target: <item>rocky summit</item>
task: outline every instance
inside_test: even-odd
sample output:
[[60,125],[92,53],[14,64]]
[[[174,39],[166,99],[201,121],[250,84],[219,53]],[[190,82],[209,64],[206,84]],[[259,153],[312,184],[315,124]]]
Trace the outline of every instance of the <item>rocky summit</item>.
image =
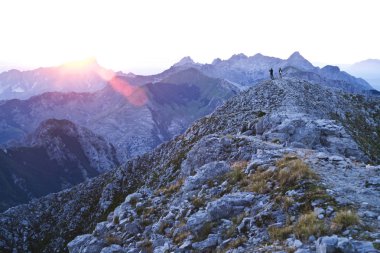
[[297,79],[265,81],[229,99],[213,113],[197,121],[183,134],[147,153],[127,162],[118,168],[64,191],[33,200],[29,204],[13,207],[0,215],[0,248],[5,252],[175,252],[379,252],[380,239],[380,101],[378,97],[347,93]]

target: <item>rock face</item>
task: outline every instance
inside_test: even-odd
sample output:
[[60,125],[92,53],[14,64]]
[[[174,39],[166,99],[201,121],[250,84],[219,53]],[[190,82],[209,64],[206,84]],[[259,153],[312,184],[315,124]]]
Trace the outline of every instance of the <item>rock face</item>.
[[41,197],[50,193],[60,191],[71,187],[76,184],[98,175],[119,165],[115,148],[101,137],[96,135],[89,130],[82,127],[77,126],[71,122],[66,120],[49,119],[41,123],[35,132],[29,136],[25,142],[15,147],[0,150],[0,164],[1,184],[4,188],[0,191],[0,210],[2,211],[12,206],[26,202],[33,198]]
[[[0,215],[0,243],[3,251],[39,252],[113,252],[152,252],[228,251],[233,252],[284,252],[289,249],[298,252],[314,252],[328,244],[323,236],[336,233],[338,240],[337,247],[365,252],[375,252],[372,242],[379,238],[379,221],[375,214],[380,214],[379,189],[376,184],[380,167],[366,163],[378,163],[378,150],[374,144],[380,142],[378,132],[379,98],[348,94],[296,79],[284,79],[264,82],[230,99],[213,113],[197,121],[183,134],[160,146],[151,152],[129,161],[120,167],[63,192],[52,194],[22,206],[12,208]],[[370,134],[366,137],[357,133],[364,130]],[[355,119],[362,116],[364,121]]]

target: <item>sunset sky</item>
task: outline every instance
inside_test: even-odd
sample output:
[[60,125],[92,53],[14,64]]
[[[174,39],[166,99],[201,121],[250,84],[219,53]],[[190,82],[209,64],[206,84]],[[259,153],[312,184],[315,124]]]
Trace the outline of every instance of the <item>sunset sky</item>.
[[379,1],[373,0],[349,1],[307,0],[274,0],[270,1],[236,0],[232,1],[218,0],[140,0],[136,1],[120,0],[97,1],[63,0],[2,0],[0,4],[0,69],[12,67],[32,68],[42,66],[58,65],[68,61],[77,60],[89,57],[96,57],[101,65],[116,70],[130,71],[143,74],[158,72],[169,67],[183,57],[189,55],[197,62],[206,63],[218,57],[224,59],[238,53],[253,55],[257,53],[283,58],[287,58],[292,52],[297,51],[314,63],[342,64],[352,63],[370,58],[380,59],[379,12]]

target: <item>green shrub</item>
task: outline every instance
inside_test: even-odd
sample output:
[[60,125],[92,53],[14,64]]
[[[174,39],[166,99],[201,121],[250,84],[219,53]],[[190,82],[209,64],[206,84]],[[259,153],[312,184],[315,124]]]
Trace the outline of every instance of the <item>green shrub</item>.
[[258,111],[257,113],[257,117],[261,118],[262,117],[266,115],[266,113],[262,111]]

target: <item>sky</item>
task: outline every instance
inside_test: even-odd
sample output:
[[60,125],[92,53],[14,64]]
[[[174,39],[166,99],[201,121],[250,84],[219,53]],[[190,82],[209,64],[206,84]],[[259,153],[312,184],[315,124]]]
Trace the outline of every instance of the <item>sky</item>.
[[380,20],[378,0],[362,0],[358,1],[346,0],[272,0],[266,1],[244,0],[134,0],[90,0],[0,0],[0,68],[17,67],[27,69],[43,66],[54,66],[70,61],[93,57],[103,66],[111,69],[140,74],[151,74],[166,69],[185,56],[191,56],[196,62],[209,63],[216,58],[226,59],[234,54],[243,53],[249,56],[257,53],[286,59],[293,51],[298,51],[308,60],[318,65],[329,64],[348,64],[371,58],[380,59],[380,43],[379,28]]

